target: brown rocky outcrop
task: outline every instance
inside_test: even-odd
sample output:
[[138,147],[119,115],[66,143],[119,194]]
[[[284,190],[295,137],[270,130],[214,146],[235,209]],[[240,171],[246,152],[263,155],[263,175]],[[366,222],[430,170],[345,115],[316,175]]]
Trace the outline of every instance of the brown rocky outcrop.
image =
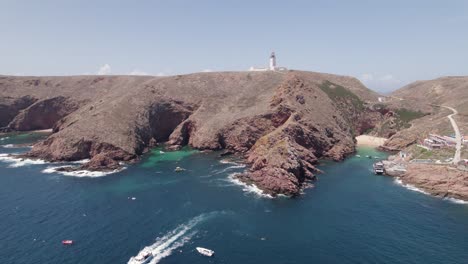
[[443,198],[448,197],[465,200],[468,201],[468,171],[460,170],[454,167],[443,165],[439,165],[417,164],[411,163],[407,165],[407,172],[400,177],[403,183],[412,185],[417,187],[432,195]]
[[8,125],[9,128],[16,131],[26,131],[46,129],[50,129],[61,119],[79,108],[80,104],[74,101],[61,96],[57,97],[37,101],[21,111]]
[[[11,128],[18,129],[28,129],[54,125],[54,133],[45,140],[36,144],[27,155],[54,161],[92,159],[82,167],[93,170],[114,169],[120,161],[134,160],[150,147],[165,141],[172,149],[187,145],[198,149],[227,150],[231,153],[243,153],[251,168],[238,178],[248,183],[254,183],[261,189],[270,194],[297,195],[306,181],[315,179],[315,164],[320,157],[341,160],[355,150],[354,136],[362,133],[371,128],[382,119],[382,114],[368,107],[368,102],[376,102],[378,95],[366,88],[354,78],[313,72],[290,71],[286,72],[243,72],[203,73],[169,77],[109,76],[37,77],[0,77],[0,97],[9,94],[18,98],[29,95],[39,100],[27,110],[16,116]],[[48,107],[55,107],[61,114],[51,115],[47,112]]]
[[120,167],[119,162],[117,162],[114,158],[110,157],[107,153],[100,153],[96,155],[89,161],[89,162],[79,167],[79,169],[92,170],[114,170],[119,168]]
[[0,97],[0,128],[6,127],[18,114],[21,110],[26,108],[32,104],[36,101],[36,99],[28,95],[23,96],[15,98],[16,97],[11,97],[7,95]]

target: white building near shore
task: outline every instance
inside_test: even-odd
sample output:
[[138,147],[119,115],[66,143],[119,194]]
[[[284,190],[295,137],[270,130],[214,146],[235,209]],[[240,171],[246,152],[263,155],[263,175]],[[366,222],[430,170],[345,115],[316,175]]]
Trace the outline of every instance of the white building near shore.
[[274,52],[272,52],[269,61],[269,66],[267,67],[262,68],[256,67],[250,67],[249,71],[285,71],[288,69],[284,67],[278,67],[276,63],[276,56]]

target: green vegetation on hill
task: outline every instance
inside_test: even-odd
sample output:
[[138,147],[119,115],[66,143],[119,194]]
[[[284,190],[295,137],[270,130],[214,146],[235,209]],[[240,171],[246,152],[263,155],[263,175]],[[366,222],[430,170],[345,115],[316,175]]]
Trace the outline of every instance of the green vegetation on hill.
[[329,81],[325,81],[318,87],[324,92],[328,95],[330,99],[336,102],[348,101],[348,102],[352,103],[355,108],[360,110],[364,109],[364,102],[355,94],[342,86],[336,84]]
[[411,126],[410,122],[415,119],[420,118],[426,115],[422,112],[418,111],[414,111],[404,108],[399,109],[395,110],[396,116],[396,126],[398,130],[402,129],[403,128],[407,128],[411,127]]
[[413,120],[424,116],[425,114],[420,111],[414,111],[404,108],[400,108],[402,109],[397,109],[395,112],[397,113],[400,120],[406,123],[408,123]]

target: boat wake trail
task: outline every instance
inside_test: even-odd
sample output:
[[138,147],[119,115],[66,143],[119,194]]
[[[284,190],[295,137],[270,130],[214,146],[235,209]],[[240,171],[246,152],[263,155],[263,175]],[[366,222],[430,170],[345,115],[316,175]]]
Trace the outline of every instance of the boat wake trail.
[[[160,260],[166,257],[171,255],[174,250],[181,247],[188,242],[199,231],[193,230],[196,225],[208,219],[213,216],[217,212],[213,212],[215,213],[203,214],[193,218],[189,221],[185,223],[180,225],[173,230],[164,235],[163,237],[157,238],[155,243],[151,245],[146,247],[141,251],[137,255],[137,256],[143,251],[151,252],[153,257],[149,263],[154,264],[159,263]],[[135,257],[131,257],[127,264],[139,263],[135,261]]]

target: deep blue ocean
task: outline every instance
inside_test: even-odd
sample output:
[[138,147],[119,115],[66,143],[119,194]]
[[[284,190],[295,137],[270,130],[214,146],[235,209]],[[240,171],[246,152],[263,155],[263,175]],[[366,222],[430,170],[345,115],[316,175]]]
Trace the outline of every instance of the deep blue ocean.
[[[50,171],[61,164],[9,160],[2,154],[25,152],[28,148],[12,148],[11,144],[26,143],[36,141],[42,136],[35,134],[14,135],[0,137],[0,263],[125,263],[146,246],[152,246],[157,254],[152,263],[393,263],[468,263],[468,206],[432,197],[400,186],[391,178],[373,175],[370,169],[373,161],[364,155],[385,157],[384,153],[364,148],[358,149],[361,158],[354,156],[341,163],[323,162],[320,168],[326,172],[320,175],[315,188],[305,190],[305,194],[295,199],[285,198],[269,199],[231,181],[229,175],[246,170],[243,166],[221,158],[217,152],[204,153],[186,149],[178,152],[162,152],[156,149],[144,156],[141,163],[129,166],[121,172],[101,177],[80,177],[63,175]],[[212,249],[216,252],[213,258],[203,257],[194,250],[198,246]],[[73,246],[63,246],[61,241],[67,239],[75,240]],[[177,165],[187,170],[177,173],[173,170]]]

